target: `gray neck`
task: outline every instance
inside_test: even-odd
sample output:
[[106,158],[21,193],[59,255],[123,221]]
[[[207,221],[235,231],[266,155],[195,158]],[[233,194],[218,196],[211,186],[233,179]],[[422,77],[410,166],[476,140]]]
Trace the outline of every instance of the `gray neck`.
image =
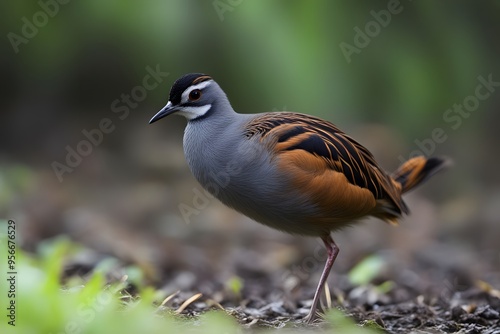
[[202,116],[189,121],[186,128],[186,132],[190,127],[196,128],[200,131],[202,129],[207,129],[201,134],[206,134],[207,136],[210,132],[212,135],[219,134],[218,130],[223,129],[230,124],[234,123],[240,115],[235,112],[226,96],[222,93],[223,95],[213,101],[211,107],[206,114]]
[[226,98],[219,98],[216,103],[212,104],[211,109],[207,112],[206,117],[203,117],[189,121],[185,130],[183,143],[185,156],[191,170],[194,175],[202,185],[209,181],[208,176],[212,173],[216,173],[226,165],[228,160],[232,157],[235,152],[233,144],[238,142],[237,136],[241,136],[240,128],[247,118],[242,115],[235,112]]

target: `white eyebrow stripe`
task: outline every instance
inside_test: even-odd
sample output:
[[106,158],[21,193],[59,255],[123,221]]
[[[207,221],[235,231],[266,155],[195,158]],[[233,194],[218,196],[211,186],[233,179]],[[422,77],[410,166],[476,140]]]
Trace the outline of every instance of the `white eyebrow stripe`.
[[191,91],[198,89],[200,90],[205,88],[211,84],[213,80],[207,80],[192,86],[191,86],[182,93],[181,98],[181,102],[184,103],[188,101],[188,97]]

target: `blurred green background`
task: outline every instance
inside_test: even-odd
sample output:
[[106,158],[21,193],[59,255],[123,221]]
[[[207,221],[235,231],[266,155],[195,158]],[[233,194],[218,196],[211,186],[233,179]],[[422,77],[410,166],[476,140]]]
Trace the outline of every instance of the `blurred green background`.
[[[491,93],[483,100],[473,100],[481,78],[500,83],[499,1],[306,1],[227,0],[213,1],[105,1],[90,0],[65,2],[3,1],[0,5],[0,27],[4,36],[1,46],[0,217],[17,221],[21,246],[32,251],[41,240],[63,234],[93,249],[149,268],[159,280],[180,268],[204,273],[209,277],[214,270],[230,277],[234,263],[248,268],[276,272],[299,261],[317,245],[315,240],[288,236],[256,224],[212,201],[186,225],[178,209],[180,203],[191,205],[197,185],[188,170],[182,151],[183,118],[172,117],[150,126],[147,121],[167,102],[170,86],[177,77],[190,72],[204,72],[214,77],[227,93],[236,111],[244,113],[287,110],[311,114],[330,120],[371,149],[383,167],[392,170],[422,144],[432,154],[452,157],[455,166],[407,197],[412,213],[397,230],[376,221],[340,233],[337,240],[342,250],[335,272],[343,272],[366,253],[388,249],[409,262],[417,251],[452,258],[468,258],[462,263],[487,263],[493,267],[500,265],[500,196],[498,167],[500,87],[481,88],[481,93]],[[66,165],[67,148],[74,149],[87,137],[81,132],[95,130],[106,117],[113,128],[90,148],[91,152],[59,178],[54,171],[54,162]],[[157,87],[145,91],[143,80],[153,68],[162,71]],[[447,110],[465,101],[475,110],[461,115]],[[431,138],[438,128],[440,143]],[[135,92],[128,106],[123,99]],[[345,48],[356,51],[346,57]]]

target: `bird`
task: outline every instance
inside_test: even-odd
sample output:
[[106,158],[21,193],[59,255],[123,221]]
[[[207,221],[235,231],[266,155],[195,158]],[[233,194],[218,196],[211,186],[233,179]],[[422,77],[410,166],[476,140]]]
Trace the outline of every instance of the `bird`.
[[295,235],[320,237],[327,249],[327,259],[313,298],[309,313],[303,320],[308,323],[314,322],[319,316],[318,305],[328,277],[339,250],[331,234],[370,216],[378,218],[392,225],[398,225],[399,220],[410,211],[401,196],[448,165],[449,159],[442,157],[415,156],[403,163],[395,172],[388,174],[379,165],[370,151],[332,123],[314,116],[292,112],[238,113],[233,109],[225,92],[211,76],[201,73],[189,73],[177,79],[171,87],[168,103],[149,120],[150,124],[172,114],[184,116],[187,120],[183,138],[184,155],[192,173],[202,187],[227,206],[256,221],[275,229]]

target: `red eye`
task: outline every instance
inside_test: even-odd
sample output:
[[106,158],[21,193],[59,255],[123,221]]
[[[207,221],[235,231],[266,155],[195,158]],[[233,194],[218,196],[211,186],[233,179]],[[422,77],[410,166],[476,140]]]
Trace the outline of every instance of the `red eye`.
[[201,98],[201,94],[202,95],[200,90],[198,89],[194,89],[196,90],[191,91],[189,95],[189,99],[192,101],[195,101]]

